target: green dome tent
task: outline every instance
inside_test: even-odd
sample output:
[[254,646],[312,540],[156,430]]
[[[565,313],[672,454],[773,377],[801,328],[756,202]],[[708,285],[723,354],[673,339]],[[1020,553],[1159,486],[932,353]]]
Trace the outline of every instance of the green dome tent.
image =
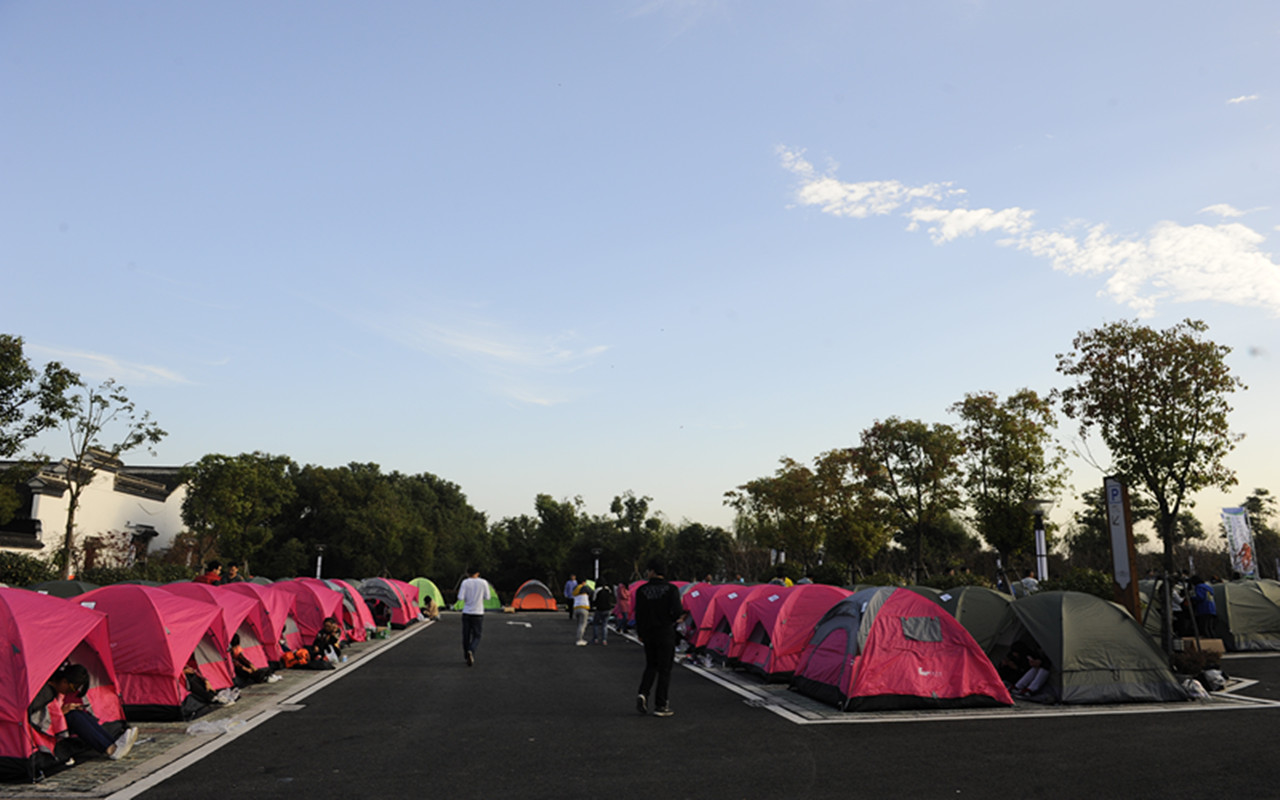
[[438,608],[444,608],[445,606],[443,597],[439,589],[431,580],[424,577],[418,577],[408,582],[413,586],[419,590],[418,603],[420,607],[425,608],[427,597],[434,599]]
[[[497,591],[491,582],[486,579],[486,583],[488,583],[490,596],[484,603],[484,608],[486,611],[493,610],[501,610],[501,603],[498,597]],[[460,611],[463,606],[462,602],[459,598],[452,606],[453,610]]]
[[1044,591],[1013,601],[1010,606],[1016,621],[1002,637],[991,657],[997,663],[1012,643],[1020,639],[1033,641],[1047,658],[1051,672],[1049,687],[1059,702],[1073,704],[1182,701],[1188,697],[1170,670],[1165,656],[1137,622],[1120,606],[1091,595],[1075,592]]
[[1227,649],[1234,651],[1280,650],[1280,585],[1273,581],[1238,580],[1212,585],[1217,616],[1216,630]]
[[961,586],[946,590],[941,593],[938,601],[970,634],[984,651],[989,654],[1001,639],[1002,634],[1015,624],[1015,618],[1010,608],[1014,601],[1012,596],[996,590],[980,586]]

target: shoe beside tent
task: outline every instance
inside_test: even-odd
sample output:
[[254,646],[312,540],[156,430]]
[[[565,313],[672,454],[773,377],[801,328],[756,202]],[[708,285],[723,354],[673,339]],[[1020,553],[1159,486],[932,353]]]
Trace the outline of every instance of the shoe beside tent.
[[1280,650],[1280,585],[1273,581],[1236,580],[1212,585],[1217,616],[1216,629],[1226,648],[1233,651],[1249,651]]
[[909,589],[890,587],[872,587],[857,592],[837,602],[818,623],[799,660],[791,685],[795,690],[848,711],[1012,705],[1012,700],[992,664],[961,624],[936,603]]
[[739,665],[770,680],[790,680],[803,652],[811,639],[817,624],[832,607],[851,593],[837,586],[818,584],[798,584],[782,591],[764,594],[747,602],[739,613],[739,619],[744,621],[744,628],[734,630],[735,641],[742,634],[742,648],[737,657]]
[[233,680],[221,607],[208,602],[178,595],[161,588],[132,585],[112,585],[98,589],[76,598],[80,604],[106,614],[110,633],[110,645],[126,716],[129,720],[180,720],[184,718],[183,704],[191,694],[183,675],[183,668],[193,660],[213,691],[231,687]]
[[106,615],[65,600],[22,589],[0,588],[0,650],[5,655],[0,660],[0,780],[33,780],[60,763],[53,755],[55,743],[30,727],[27,708],[54,672],[68,659],[87,668],[91,681],[86,697],[95,715],[112,736],[123,730],[124,711],[117,689]]
[[259,627],[258,603],[256,599],[239,593],[225,592],[207,584],[183,581],[161,586],[166,591],[217,605],[222,611],[225,634],[229,646],[231,636],[239,634],[241,646],[245,655],[256,668],[267,668],[269,660],[263,642],[264,631]]
[[[1017,622],[1003,638],[1009,643],[1029,637],[1048,659],[1051,676],[1047,687],[1051,697],[1063,703],[1080,704],[1181,701],[1187,699],[1187,694],[1171,672],[1164,654],[1143,629],[1122,607],[1089,594],[1057,591],[1043,591],[1016,600],[1010,605]],[[1008,647],[998,646],[991,656],[997,662]]]
[[512,608],[517,611],[557,611],[557,605],[554,597],[548,587],[540,581],[531,579],[523,583],[517,590],[512,601]]

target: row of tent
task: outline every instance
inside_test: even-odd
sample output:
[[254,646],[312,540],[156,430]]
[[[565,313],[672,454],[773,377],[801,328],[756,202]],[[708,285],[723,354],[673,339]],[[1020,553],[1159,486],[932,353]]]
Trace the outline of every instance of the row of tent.
[[[692,649],[731,666],[754,672],[769,681],[789,681],[795,690],[848,710],[1005,705],[1013,702],[996,668],[1010,651],[1020,647],[1044,653],[1052,673],[1044,696],[1059,702],[1077,704],[1178,701],[1188,697],[1153,640],[1122,607],[1087,594],[1071,592],[1043,592],[1020,599],[980,586],[941,591],[922,587],[840,587],[812,584],[798,586],[679,583],[688,616],[682,633]],[[637,582],[623,590],[616,613],[626,625]]]
[[40,752],[52,749],[28,723],[28,706],[57,668],[67,660],[84,666],[92,677],[86,697],[103,725],[124,721],[178,720],[191,713],[190,693],[182,670],[193,664],[213,692],[233,686],[235,670],[229,658],[230,640],[237,634],[244,654],[256,668],[279,666],[286,652],[310,644],[328,616],[341,619],[347,640],[364,642],[376,628],[375,609],[388,618],[392,627],[404,627],[420,619],[418,587],[393,579],[373,578],[358,582],[301,578],[264,585],[248,581],[217,586],[191,582],[153,586],[133,584],[108,585],[68,598],[26,589],[0,588],[0,733],[0,779],[32,778]]
[[[1269,651],[1280,650],[1280,581],[1268,579],[1242,579],[1226,582],[1211,583],[1217,615],[1216,630],[1228,651]],[[1143,617],[1143,626],[1153,636],[1160,637],[1164,602],[1162,588],[1153,580],[1139,581],[1139,588],[1146,607]]]

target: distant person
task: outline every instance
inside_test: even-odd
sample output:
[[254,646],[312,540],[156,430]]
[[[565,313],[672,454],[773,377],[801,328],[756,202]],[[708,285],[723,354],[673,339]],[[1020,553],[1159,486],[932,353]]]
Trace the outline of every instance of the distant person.
[[218,561],[214,560],[207,563],[205,572],[192,580],[196,583],[201,583],[209,585],[216,585],[221,581],[222,569],[222,564]]
[[669,706],[669,688],[677,638],[676,625],[685,615],[682,605],[680,591],[664,577],[665,567],[659,559],[652,559],[647,566],[648,581],[634,591],[636,635],[644,645],[646,664],[637,695],[636,706],[639,713],[648,714],[648,698],[656,677],[657,682],[654,707],[655,716],[667,717],[673,714]]
[[587,582],[583,581],[576,586],[572,596],[572,609],[573,617],[576,627],[576,634],[575,645],[580,646],[586,646],[585,632],[588,624],[591,612],[591,600],[592,590]]
[[609,617],[613,612],[615,605],[614,593],[608,584],[604,583],[597,588],[592,599],[592,635],[591,644],[607,645],[608,623]]
[[462,602],[462,641],[465,662],[469,667],[474,665],[476,652],[481,638],[484,618],[484,604],[491,596],[488,582],[480,578],[478,568],[467,568],[468,577],[459,586],[458,597]]
[[1027,569],[1024,575],[1020,582],[1024,595],[1034,594],[1040,590],[1040,584],[1034,574],[1033,570]]
[[1191,598],[1196,624],[1201,637],[1213,639],[1217,638],[1216,625],[1216,607],[1214,593],[1211,586],[1197,575],[1191,578],[1192,593]]
[[563,595],[566,599],[567,603],[569,618],[573,620],[573,596],[578,584],[575,574],[571,573],[563,588]]
[[115,760],[126,757],[136,742],[138,731],[137,727],[130,727],[114,738],[104,730],[83,695],[89,690],[90,677],[87,669],[82,665],[68,663],[59,668],[42,687],[28,705],[28,719],[32,728],[53,739],[59,732],[54,730],[54,716],[48,707],[56,701],[67,727],[67,731],[86,746]]
[[225,573],[219,583],[223,585],[244,582],[244,578],[239,573],[239,566],[238,562],[231,562],[227,565]]

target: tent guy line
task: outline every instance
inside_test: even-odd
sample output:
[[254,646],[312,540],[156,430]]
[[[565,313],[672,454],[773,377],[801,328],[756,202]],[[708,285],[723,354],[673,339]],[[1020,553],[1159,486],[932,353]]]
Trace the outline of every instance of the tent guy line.
[[[246,721],[160,769],[120,790],[106,796],[106,800],[131,800],[202,760],[241,736],[281,713],[297,709],[301,701],[313,693],[359,668],[434,624],[434,621],[425,621],[406,630],[395,639],[324,677],[302,690],[289,697],[277,701]],[[129,780],[127,774],[119,780]],[[162,754],[158,758],[166,757]]]

